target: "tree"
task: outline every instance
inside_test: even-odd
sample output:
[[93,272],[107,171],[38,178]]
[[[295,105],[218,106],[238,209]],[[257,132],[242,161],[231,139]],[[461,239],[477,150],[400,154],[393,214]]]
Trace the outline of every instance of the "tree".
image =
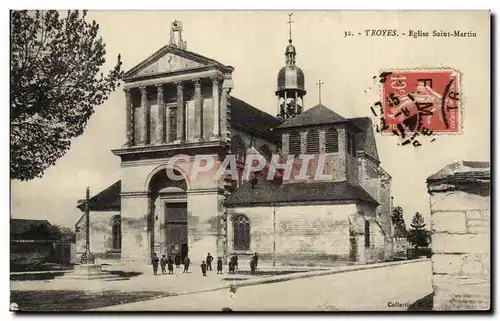
[[428,246],[430,242],[431,233],[429,230],[425,229],[426,225],[424,221],[423,217],[420,213],[416,212],[412,219],[411,227],[407,236],[407,240],[413,245],[418,254],[418,248],[422,248]]
[[403,215],[403,208],[400,206],[396,206],[393,210],[391,218],[394,225],[399,231],[401,234],[406,235],[407,231],[406,226]]
[[67,16],[63,17],[56,11],[11,11],[11,72],[10,76],[11,86],[10,118],[11,130],[11,179],[28,180],[42,176],[44,171],[53,164],[69,150],[72,139],[81,135],[90,117],[94,112],[94,107],[101,105],[116,88],[123,73],[120,55],[114,68],[105,75],[100,69],[105,62],[105,45],[102,38],[98,36],[99,26],[94,20],[91,24],[85,21],[86,11],[68,11]]

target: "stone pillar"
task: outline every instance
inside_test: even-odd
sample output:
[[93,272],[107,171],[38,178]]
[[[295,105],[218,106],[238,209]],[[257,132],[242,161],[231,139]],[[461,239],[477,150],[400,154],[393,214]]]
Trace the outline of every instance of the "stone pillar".
[[147,143],[147,139],[149,128],[148,121],[149,111],[148,113],[147,95],[147,91],[146,87],[140,87],[141,95],[141,100],[142,116],[141,127],[140,144],[143,145]]
[[124,89],[125,94],[126,116],[125,114],[126,122],[126,146],[132,146],[134,143],[134,135],[133,131],[134,121],[133,107],[131,101],[131,90],[129,89]]
[[490,221],[490,165],[486,162],[467,162],[463,161],[449,165],[427,179],[430,201],[432,236],[432,262],[434,297],[434,310],[486,310],[490,308]]
[[184,106],[184,101],[183,84],[182,82],[178,82],[176,83],[177,87],[177,140],[181,142],[185,142],[185,132],[186,132],[185,128],[184,113],[185,115]]
[[213,119],[213,131],[210,138],[217,139],[220,137],[220,115],[219,94],[219,77],[217,76],[212,78],[212,91],[213,101],[212,106],[214,110]]
[[326,151],[326,132],[324,129],[320,129],[319,131],[318,129],[319,135],[319,152],[320,154],[324,154]]
[[346,129],[342,127],[338,127],[340,128],[337,128],[338,136],[338,150],[339,164],[339,168],[344,169],[340,171],[339,172],[339,180],[347,180],[348,177],[347,172],[349,170],[348,167],[346,157],[347,159],[347,153],[346,144],[347,146],[346,137]]
[[231,138],[230,136],[231,112],[231,98],[230,94],[233,87],[233,84],[231,74],[224,74],[224,78],[222,86],[222,92],[220,102],[221,124],[220,131],[222,140],[229,142]]
[[194,95],[195,113],[194,117],[195,119],[195,132],[194,139],[197,140],[201,140],[203,137],[203,114],[202,101],[201,92],[200,79],[195,79],[193,80],[194,86]]
[[205,189],[201,190],[187,190],[188,222],[188,237],[189,255],[192,263],[199,266],[209,252],[215,257],[215,254],[220,254],[222,249],[220,247],[221,242],[220,227],[220,223],[224,213],[221,205],[219,193],[218,189]]
[[165,122],[165,108],[164,103],[163,86],[164,85],[160,84],[156,86],[157,90],[157,95],[158,115],[158,119],[156,129],[157,135],[157,143],[160,144],[164,144],[165,142],[165,130],[164,126]]
[[300,132],[301,140],[301,154],[306,154],[307,150],[307,135],[308,131],[302,131]]
[[129,195],[123,194],[121,196],[121,218],[122,240],[122,250],[121,259],[122,263],[132,263],[140,265],[150,264],[150,257],[148,225],[148,215],[149,211],[148,204],[148,195],[145,191],[144,193],[134,193]]
[[289,133],[284,133],[282,136],[282,155],[284,159],[284,161],[285,163],[289,154]]

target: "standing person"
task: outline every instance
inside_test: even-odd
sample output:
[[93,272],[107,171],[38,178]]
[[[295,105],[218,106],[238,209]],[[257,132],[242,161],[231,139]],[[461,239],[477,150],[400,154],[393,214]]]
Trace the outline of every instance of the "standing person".
[[159,258],[158,258],[156,253],[154,253],[153,256],[152,262],[154,275],[157,275],[158,271]]
[[188,256],[186,256],[184,260],[184,269],[183,273],[188,273],[190,262],[190,260]]
[[206,259],[206,263],[209,271],[212,271],[212,264],[211,266],[213,259],[213,257],[209,254],[211,253],[208,253]]
[[238,258],[237,254],[234,254],[234,260],[235,270],[238,270],[239,272],[238,262]]
[[208,276],[206,275],[207,269],[207,265],[204,260],[201,265],[202,276]]
[[231,259],[228,265],[229,267],[229,274],[235,274],[234,261],[232,258]]
[[161,268],[162,272],[162,274],[165,274],[166,272],[165,268],[167,264],[167,260],[165,255],[162,255],[162,257],[160,261]]
[[173,273],[173,266],[174,262],[170,256],[169,256],[167,261],[168,265],[168,269],[170,275],[171,274]]
[[256,268],[257,270],[258,264],[258,262],[259,258],[257,253],[255,253],[253,257],[254,259],[255,270]]
[[223,267],[223,263],[221,257],[218,257],[217,262],[217,274],[224,274],[222,273]]
[[256,266],[255,261],[255,257],[253,256],[250,261],[250,269],[252,274],[255,274],[255,268]]
[[176,268],[179,268],[181,263],[181,258],[179,253],[176,253],[175,256],[175,262]]

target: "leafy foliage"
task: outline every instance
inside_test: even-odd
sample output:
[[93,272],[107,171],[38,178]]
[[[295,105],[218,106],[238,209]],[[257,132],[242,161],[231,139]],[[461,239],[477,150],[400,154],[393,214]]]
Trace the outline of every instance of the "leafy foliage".
[[406,235],[407,233],[406,225],[404,220],[403,213],[403,208],[400,206],[398,206],[393,209],[392,216],[392,222],[397,230],[400,231],[395,235]]
[[413,217],[412,222],[410,226],[411,227],[407,236],[407,239],[416,249],[424,247],[427,247],[430,243],[431,232],[425,228],[426,224],[421,214],[417,212]]
[[11,179],[28,180],[42,176],[44,171],[66,153],[71,144],[71,139],[81,135],[90,117],[94,112],[94,106],[99,106],[107,100],[110,93],[115,90],[123,73],[121,69],[122,62],[119,54],[115,67],[105,75],[100,71],[105,61],[105,45],[102,38],[98,36],[99,26],[95,21],[89,23],[85,21],[86,11],[68,11],[67,16],[63,17],[56,11],[11,11],[11,95],[10,112],[11,134]]

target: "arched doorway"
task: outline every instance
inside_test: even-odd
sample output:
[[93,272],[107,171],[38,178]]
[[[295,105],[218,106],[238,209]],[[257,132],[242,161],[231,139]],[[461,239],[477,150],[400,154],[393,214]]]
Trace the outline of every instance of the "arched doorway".
[[[150,219],[149,232],[150,230],[150,244],[151,256],[155,253],[160,257],[164,255],[173,257],[176,253],[180,254],[182,259],[187,255],[188,249],[187,201],[186,196],[187,185],[185,180],[172,180],[168,178],[166,170],[161,170],[154,174],[149,183]],[[183,175],[178,171],[173,169],[174,175]]]

